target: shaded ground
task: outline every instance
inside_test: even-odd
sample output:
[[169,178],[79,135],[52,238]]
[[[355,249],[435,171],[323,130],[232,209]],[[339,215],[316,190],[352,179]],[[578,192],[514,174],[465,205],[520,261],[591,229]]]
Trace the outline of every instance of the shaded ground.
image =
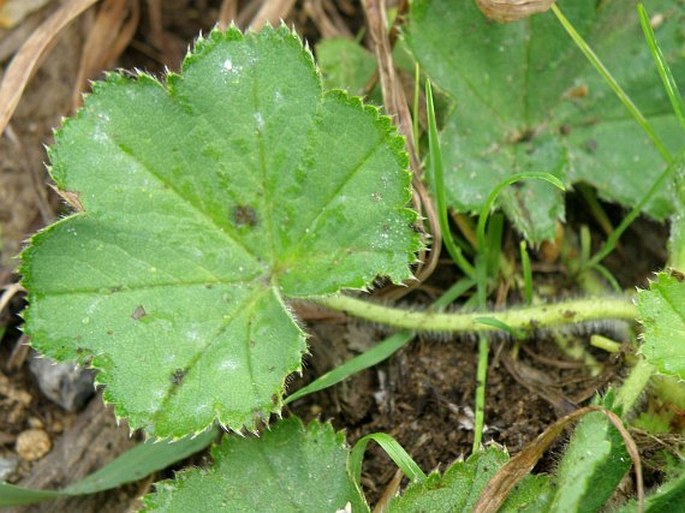
[[[469,453],[472,441],[472,408],[475,389],[476,341],[439,337],[417,339],[388,361],[337,386],[294,403],[291,411],[305,418],[331,418],[337,428],[346,429],[350,443],[369,432],[384,431],[396,437],[424,470],[444,468],[456,458]],[[133,444],[124,425],[117,428],[111,415],[101,407],[98,397],[79,413],[67,413],[43,397],[28,370],[29,353],[18,329],[23,302],[19,292],[1,313],[0,326],[6,328],[0,347],[0,456],[19,462],[9,481],[40,487],[58,487],[99,467]],[[96,58],[95,70],[113,65],[86,43],[94,20],[92,11],[77,19],[62,35],[33,78],[4,137],[0,138],[0,221],[2,228],[0,282],[6,287],[18,279],[12,272],[24,237],[57,217],[64,206],[47,186],[42,143],[49,143],[51,130],[71,110],[74,86],[86,57]],[[612,361],[598,350],[597,360],[609,363],[600,376],[590,376],[587,367],[573,362],[545,336],[527,343],[517,363],[506,359],[512,341],[494,340],[489,373],[485,439],[505,445],[513,454],[564,412],[565,400],[580,404],[612,379],[620,359]],[[177,67],[187,45],[200,30],[208,30],[218,18],[222,2],[171,0],[164,2],[140,2],[140,23],[124,54],[114,61],[118,66],[158,70]],[[304,377],[291,382],[290,391],[364,350],[385,335],[376,327],[337,317],[310,323],[311,346]],[[623,239],[622,248],[605,262],[625,287],[643,284],[650,273],[664,265],[665,228],[642,220]],[[356,3],[344,1],[331,10],[332,2],[301,1],[288,8],[289,2],[270,2],[289,13],[286,19],[313,42],[322,34],[358,32],[364,19]],[[147,491],[153,478],[95,497],[19,509],[15,511],[127,511],[135,497]],[[5,69],[12,54],[40,22],[59,6],[55,2],[22,20],[14,29],[0,31],[0,64]],[[364,469],[364,484],[373,505],[395,473],[395,467],[379,449],[371,447]],[[579,293],[570,289],[564,265],[550,259],[536,263],[536,279],[549,296]],[[32,462],[16,453],[17,436],[31,428],[45,431],[53,447],[50,453]],[[572,197],[568,206],[567,244],[571,251],[578,225],[588,223],[596,240],[604,238],[580,199]],[[440,268],[425,286],[404,301],[425,304],[452,283],[450,273]],[[259,11],[261,2],[235,2],[241,27]],[[539,464],[542,471],[555,463],[551,456]],[[519,300],[515,291],[504,292],[503,299]],[[619,219],[622,212],[609,210],[609,214]],[[577,342],[587,344],[587,334]]]

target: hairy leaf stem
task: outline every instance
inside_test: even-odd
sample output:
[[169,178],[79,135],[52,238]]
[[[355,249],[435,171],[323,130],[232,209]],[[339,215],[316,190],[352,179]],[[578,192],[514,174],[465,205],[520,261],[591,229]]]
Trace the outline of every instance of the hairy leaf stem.
[[[540,328],[549,328],[595,320],[614,319],[634,321],[638,314],[637,309],[629,296],[587,298],[543,305],[512,309],[500,312],[478,312],[448,313],[411,311],[373,303],[346,295],[335,295],[312,299],[317,303],[333,310],[344,312],[352,316],[395,327],[417,331],[452,332],[484,332],[502,330],[496,326],[499,322],[513,330],[530,330]],[[489,322],[482,322],[483,318]]]

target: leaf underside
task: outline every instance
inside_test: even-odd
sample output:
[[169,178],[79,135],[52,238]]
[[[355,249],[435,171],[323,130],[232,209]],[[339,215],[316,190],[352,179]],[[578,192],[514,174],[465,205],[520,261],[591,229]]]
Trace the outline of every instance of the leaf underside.
[[98,380],[107,386],[104,398],[116,405],[116,413],[156,437],[177,437],[204,430],[216,420],[232,429],[252,429],[272,412],[279,412],[286,376],[299,369],[306,338],[285,303],[286,298],[302,298],[367,287],[378,274],[399,282],[408,278],[419,240],[411,228],[417,214],[407,208],[410,178],[402,142],[388,119],[340,91],[324,92],[311,56],[297,36],[284,27],[244,35],[236,29],[210,32],[185,59],[180,75],[170,74],[164,84],[147,75],[112,74],[95,84],[81,111],[58,131],[49,153],[52,177],[60,189],[76,195],[84,209],[36,235],[22,256],[24,283],[30,294],[25,326],[35,348],[57,359],[75,359],[101,370]]
[[347,467],[348,450],[341,433],[336,433],[330,425],[313,422],[305,428],[297,418],[282,420],[259,438],[226,437],[212,452],[214,464],[209,470],[193,469],[177,473],[175,481],[164,481],[155,485],[156,491],[145,498],[144,512],[164,513],[198,511],[235,513],[240,512],[323,512],[350,511],[356,513],[369,512],[368,507],[349,474]]
[[[418,0],[412,4],[406,39],[425,73],[454,101],[454,108],[445,121],[441,139],[448,198],[454,208],[466,212],[478,212],[492,188],[515,172],[532,171],[552,173],[568,185],[582,181],[594,185],[604,199],[628,206],[636,204],[666,165],[640,128],[561,27],[551,12],[503,25],[490,22],[480,12],[474,2],[447,0]],[[564,12],[673,151],[683,146],[678,124],[660,82],[635,12],[636,1],[614,0],[579,0],[562,4]],[[530,182],[507,190],[501,198],[501,206],[526,238],[535,242],[554,237],[555,220],[564,218],[563,196],[549,184]],[[685,77],[681,28],[685,22],[685,12],[670,0],[651,0],[643,3],[650,13],[664,15],[664,21],[655,32],[676,77]],[[660,220],[673,212],[670,191],[661,191],[646,207],[646,213]]]

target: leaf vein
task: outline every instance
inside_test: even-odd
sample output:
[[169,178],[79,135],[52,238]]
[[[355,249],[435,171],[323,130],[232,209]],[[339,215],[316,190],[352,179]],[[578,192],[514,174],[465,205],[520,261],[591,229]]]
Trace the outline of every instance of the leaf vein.
[[304,244],[316,234],[316,226],[321,218],[326,214],[333,201],[340,196],[341,192],[357,174],[358,172],[362,170],[365,163],[379,150],[383,148],[384,138],[379,138],[375,145],[351,168],[338,186],[332,192],[319,209],[317,213],[312,219],[309,225],[304,231],[304,236],[300,238],[300,242],[297,247],[301,249],[304,245],[306,250],[310,250]]
[[149,173],[148,174],[155,178],[173,192],[175,196],[197,213],[200,214],[200,218],[208,222],[209,225],[217,230],[222,236],[233,244],[239,247],[253,259],[258,260],[257,255],[234,233],[232,233],[230,226],[218,223],[217,220],[199,206],[189,197],[185,195],[174,185],[173,181],[168,180],[161,174],[156,171],[142,160],[124,145],[114,141],[115,145],[126,155],[133,160]]

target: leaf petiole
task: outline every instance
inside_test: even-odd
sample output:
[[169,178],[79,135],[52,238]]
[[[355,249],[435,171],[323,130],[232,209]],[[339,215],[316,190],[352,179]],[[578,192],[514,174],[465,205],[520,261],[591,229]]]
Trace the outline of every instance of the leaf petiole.
[[[587,298],[545,305],[540,305],[498,312],[488,312],[487,317],[516,331],[526,331],[539,328],[552,328],[587,321],[606,319],[616,319],[631,322],[637,318],[637,309],[629,296],[617,297]],[[483,324],[483,312],[452,313],[420,312],[400,309],[372,303],[345,295],[334,295],[309,300],[333,310],[344,312],[352,316],[400,328],[417,331],[450,332],[492,332],[500,330],[494,322]]]

